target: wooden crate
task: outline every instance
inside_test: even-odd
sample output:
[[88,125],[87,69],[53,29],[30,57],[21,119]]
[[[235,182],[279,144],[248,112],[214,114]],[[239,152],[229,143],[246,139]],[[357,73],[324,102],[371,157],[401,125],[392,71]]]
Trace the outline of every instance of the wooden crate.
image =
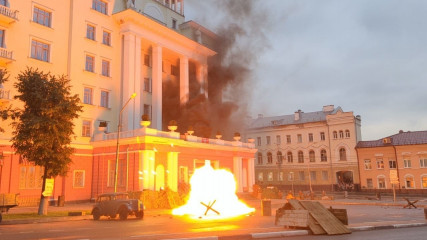
[[345,209],[338,209],[328,208],[329,211],[339,220],[345,225],[348,225],[348,219],[347,210]]
[[308,225],[309,214],[307,210],[284,210],[283,215],[277,219],[276,224],[279,225],[287,227],[307,227]]

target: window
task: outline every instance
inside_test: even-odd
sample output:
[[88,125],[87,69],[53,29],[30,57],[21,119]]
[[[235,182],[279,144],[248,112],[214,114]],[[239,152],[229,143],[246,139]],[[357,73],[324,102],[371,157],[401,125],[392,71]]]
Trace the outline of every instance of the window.
[[260,172],[258,174],[258,181],[263,181],[263,174],[264,173]]
[[0,0],[0,5],[5,6],[7,6],[7,2],[9,1],[6,0]]
[[405,186],[407,189],[414,188],[415,188],[415,186],[414,177],[412,175],[408,175],[406,176],[405,177]]
[[152,119],[152,109],[151,105],[145,104],[144,105],[143,114],[149,116],[150,119]]
[[85,137],[90,137],[91,133],[91,121],[87,120],[83,120],[82,127],[82,136]]
[[88,104],[92,104],[93,102],[92,100],[93,92],[92,88],[86,87],[84,89],[84,94],[83,103]]
[[368,189],[372,189],[373,187],[373,182],[372,178],[365,179],[367,180],[367,187]]
[[281,143],[281,136],[280,135],[276,135],[276,144],[280,145]]
[[384,164],[383,159],[378,159],[376,160],[377,164],[377,169],[384,169]]
[[324,132],[320,132],[320,137],[321,141],[325,141],[325,133]]
[[411,168],[412,167],[411,160],[409,159],[404,159],[404,168]]
[[0,48],[5,48],[5,30],[0,30]]
[[394,160],[389,160],[389,168],[392,169],[396,169],[397,167],[396,161]]
[[305,175],[304,171],[299,171],[299,180],[304,181],[305,179]]
[[298,163],[304,163],[304,156],[302,151],[299,151],[298,154]]
[[282,154],[279,150],[277,153],[277,162],[278,164],[282,164]]
[[146,54],[144,54],[144,65],[150,67],[151,67],[150,55]]
[[290,144],[291,142],[291,135],[286,135],[287,143]]
[[283,177],[283,172],[279,172],[278,175],[278,181],[283,181],[284,180]]
[[371,160],[369,159],[365,159],[364,162],[364,166],[365,170],[371,170],[372,169]]
[[309,161],[311,162],[315,162],[315,152],[312,150],[310,150],[309,153]]
[[151,83],[151,78],[144,78],[144,91],[150,93],[152,92]]
[[89,25],[88,23],[87,27],[87,31],[86,36],[88,39],[95,40],[95,33],[96,32],[95,28],[96,30],[95,26]]
[[336,139],[338,138],[337,133],[337,131],[333,131],[333,138]]
[[178,67],[173,65],[171,65],[171,75],[176,76],[178,76]]
[[101,97],[100,106],[103,107],[108,108],[109,106],[109,93],[110,92],[106,91],[101,90]]
[[310,171],[310,177],[312,181],[316,181],[317,175],[316,176],[316,171]]
[[259,165],[263,164],[263,162],[262,153],[258,153],[257,156],[258,163]]
[[73,187],[76,188],[83,188],[85,185],[85,171],[83,170],[74,170],[73,175]]
[[177,20],[173,19],[172,20],[172,28],[175,29],[177,28]]
[[427,175],[423,175],[422,177],[421,175],[421,182],[422,188],[425,188],[423,189],[427,188]]
[[423,158],[425,159],[420,159],[420,168],[427,168],[427,158]]
[[288,163],[293,163],[293,157],[292,152],[288,152],[287,155],[287,159]]
[[303,135],[299,134],[298,133],[297,138],[298,143],[302,143],[302,136]]
[[308,134],[309,142],[313,142],[313,135],[314,134],[310,133]]
[[343,131],[340,130],[339,133],[339,137],[342,138],[344,137],[344,135]]
[[21,165],[20,167],[19,184],[19,188],[22,189],[40,189],[42,188],[43,180],[42,175],[43,177],[44,168],[40,166],[30,165]]
[[103,31],[103,38],[102,43],[105,45],[111,46],[111,33],[106,31]]
[[268,181],[273,181],[273,172],[268,172]]
[[106,2],[99,0],[92,0],[92,9],[93,9],[101,13],[106,14],[107,14],[107,12],[108,4]]
[[106,60],[102,60],[102,75],[108,77],[110,76],[110,61]]
[[327,160],[327,155],[326,150],[322,149],[321,152],[321,162],[326,162]]
[[322,171],[322,180],[327,181],[328,179],[328,171]]
[[266,136],[266,144],[269,145],[271,144],[271,141],[270,136]]
[[86,54],[85,70],[90,72],[94,72],[94,62],[95,60],[93,56],[87,55]]
[[344,161],[348,160],[346,158],[346,152],[345,148],[340,148],[339,151],[340,161]]
[[385,182],[385,178],[381,176],[379,177],[378,178],[378,188],[381,189],[385,189],[386,187]]
[[272,158],[272,154],[273,153],[269,152],[267,154],[267,162],[268,164],[272,164],[273,162]]
[[257,137],[257,146],[261,146],[261,137]]
[[31,49],[31,58],[37,59],[42,61],[49,62],[50,60],[50,45],[34,40],[32,40]]
[[346,138],[350,138],[350,131],[349,130],[345,130],[345,136]]
[[51,27],[51,13],[42,9],[38,8],[39,7],[34,7],[33,17],[33,21],[39,24],[49,27]]

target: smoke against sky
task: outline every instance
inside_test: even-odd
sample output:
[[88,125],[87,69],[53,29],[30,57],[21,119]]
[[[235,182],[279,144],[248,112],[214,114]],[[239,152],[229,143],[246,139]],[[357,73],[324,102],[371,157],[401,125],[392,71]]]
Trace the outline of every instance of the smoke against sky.
[[[253,118],[259,113],[269,116],[291,114],[298,109],[308,112],[321,110],[323,105],[333,104],[362,117],[362,140],[377,139],[394,134],[401,130],[408,131],[427,130],[427,108],[425,93],[427,86],[427,73],[424,69],[427,65],[427,32],[422,30],[427,20],[427,1],[417,0],[410,1],[388,0],[369,1],[331,0],[320,1],[310,0],[249,0],[243,1],[187,0],[185,7],[186,20],[191,19],[217,32],[219,26],[236,24],[247,32],[252,33],[236,39],[239,47],[251,53],[246,55],[254,59],[244,85],[248,89],[245,100],[250,114]],[[234,4],[249,4],[256,7],[256,15],[269,16],[263,24],[257,24],[258,19],[254,19],[238,11],[232,11],[236,16],[224,17],[224,7],[232,9]],[[254,39],[247,36],[255,36],[260,31],[262,37]],[[220,3],[223,8],[217,8]]]

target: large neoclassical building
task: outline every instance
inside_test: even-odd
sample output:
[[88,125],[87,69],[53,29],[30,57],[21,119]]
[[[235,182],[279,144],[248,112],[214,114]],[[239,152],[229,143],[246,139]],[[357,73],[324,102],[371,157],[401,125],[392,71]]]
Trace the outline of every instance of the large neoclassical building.
[[294,114],[268,117],[261,115],[251,121],[247,129],[247,137],[254,139],[257,148],[255,170],[257,183],[264,185],[272,185],[289,190],[293,187],[298,190],[337,190],[356,189],[360,186],[357,156],[355,149],[357,142],[361,140],[361,116],[354,116],[353,111],[345,112],[342,108],[331,105],[326,105],[320,111],[310,112],[296,111]]
[[[209,159],[214,167],[230,169],[235,175],[239,191],[249,191],[254,183],[254,154],[256,150],[252,143],[203,138],[186,134],[167,130],[170,119],[165,119],[165,100],[169,100],[165,92],[172,92],[178,96],[176,106],[184,105],[195,96],[202,95],[208,98],[208,61],[217,54],[212,46],[215,41],[215,34],[193,21],[184,21],[184,0],[21,0],[17,1],[1,0],[0,5],[0,66],[10,72],[9,80],[0,86],[0,108],[11,106],[18,107],[23,105],[12,98],[17,93],[13,86],[19,72],[29,67],[60,75],[65,74],[71,79],[72,92],[79,95],[84,109],[79,118],[75,120],[75,136],[72,146],[76,149],[68,176],[55,178],[54,196],[65,196],[66,201],[90,199],[101,193],[113,191],[115,179],[117,129],[120,111],[122,118],[118,164],[117,191],[129,191],[169,187],[176,192],[180,182],[186,183],[196,168]],[[15,154],[10,142],[12,131],[9,121],[1,121],[1,126],[7,131],[0,134],[0,193],[19,193],[23,196],[40,196],[42,169]],[[147,129],[139,124],[143,114],[150,116],[151,124]],[[99,122],[107,122],[107,129],[98,130]],[[131,97],[135,92],[136,98]],[[130,98],[129,104],[124,106]]]

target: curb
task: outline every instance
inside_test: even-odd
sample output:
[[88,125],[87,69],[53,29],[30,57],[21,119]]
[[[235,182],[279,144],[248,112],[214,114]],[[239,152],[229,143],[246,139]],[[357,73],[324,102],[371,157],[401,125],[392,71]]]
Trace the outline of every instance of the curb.
[[[240,235],[218,236],[197,237],[191,238],[183,238],[167,239],[170,240],[216,240],[239,239],[258,239],[279,238],[283,237],[300,236],[309,235],[312,233],[308,230],[295,230],[293,231],[272,232],[245,234]],[[396,224],[388,225],[368,226],[348,227],[352,232],[365,231],[377,230],[388,229],[403,228],[418,227],[427,226],[427,223],[412,223],[410,224]]]

